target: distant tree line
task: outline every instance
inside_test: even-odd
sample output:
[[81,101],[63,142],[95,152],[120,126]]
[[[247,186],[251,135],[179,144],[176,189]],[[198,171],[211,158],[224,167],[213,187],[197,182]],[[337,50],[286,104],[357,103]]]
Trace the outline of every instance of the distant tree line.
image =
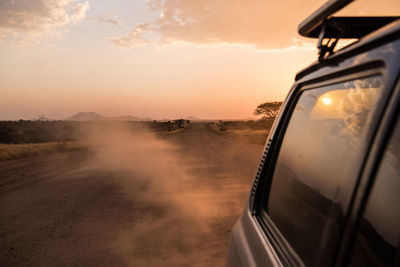
[[51,142],[61,142],[78,140],[84,138],[89,129],[96,127],[101,130],[106,130],[116,124],[125,124],[133,130],[137,129],[137,127],[144,127],[155,132],[170,132],[178,129],[187,128],[190,124],[190,120],[179,119],[177,120],[161,122],[163,121],[126,121],[122,122],[118,121],[93,121],[89,122],[69,121],[43,121],[39,120],[31,121],[27,120],[11,121],[0,121],[0,143],[28,143]]

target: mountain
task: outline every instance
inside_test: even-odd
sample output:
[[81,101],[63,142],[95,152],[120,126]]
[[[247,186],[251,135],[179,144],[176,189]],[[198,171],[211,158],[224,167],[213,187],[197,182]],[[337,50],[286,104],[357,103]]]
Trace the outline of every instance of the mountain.
[[95,121],[104,120],[108,120],[108,118],[101,115],[97,113],[93,112],[80,112],[76,114],[67,119],[67,120],[78,121]]
[[153,119],[149,117],[145,117],[143,118],[139,118],[140,121],[152,121]]
[[67,120],[76,121],[103,121],[107,120],[128,121],[150,121],[153,119],[149,118],[142,118],[129,115],[122,116],[108,117],[99,114],[94,112],[80,112],[68,118]]

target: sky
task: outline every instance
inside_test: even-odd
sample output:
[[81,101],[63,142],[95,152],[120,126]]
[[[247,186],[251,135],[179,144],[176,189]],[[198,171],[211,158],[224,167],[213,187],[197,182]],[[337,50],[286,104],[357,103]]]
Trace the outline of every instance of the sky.
[[[296,26],[326,1],[320,0],[141,0],[0,0],[0,120],[32,119],[40,115],[53,119],[65,119],[78,112],[96,112],[106,116],[130,115],[158,119],[173,119],[193,116],[204,119],[241,119],[251,117],[257,105],[269,101],[282,101],[288,92],[297,72],[317,59],[316,41],[299,37]],[[400,15],[400,6],[398,0],[358,0],[342,11],[340,15]]]

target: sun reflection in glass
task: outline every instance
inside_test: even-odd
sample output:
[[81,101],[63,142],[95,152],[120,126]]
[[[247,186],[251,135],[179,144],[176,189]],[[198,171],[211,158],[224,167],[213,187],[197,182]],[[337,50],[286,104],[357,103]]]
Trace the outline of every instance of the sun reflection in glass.
[[330,105],[332,101],[329,97],[324,97],[323,99],[322,97],[322,102],[326,105]]

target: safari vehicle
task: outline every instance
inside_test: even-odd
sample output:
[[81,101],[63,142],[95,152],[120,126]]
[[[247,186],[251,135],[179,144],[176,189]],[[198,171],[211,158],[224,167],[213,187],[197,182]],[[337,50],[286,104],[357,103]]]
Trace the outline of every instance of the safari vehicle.
[[[399,80],[400,66],[400,17],[333,17],[334,13],[347,5],[349,0],[330,0],[299,25],[299,33],[305,37],[318,38],[319,60],[296,75],[294,85],[289,93],[271,130],[256,174],[247,205],[232,231],[227,260],[227,266],[400,266],[400,84]],[[355,42],[337,51],[333,50],[338,41],[344,38],[358,39]]]

